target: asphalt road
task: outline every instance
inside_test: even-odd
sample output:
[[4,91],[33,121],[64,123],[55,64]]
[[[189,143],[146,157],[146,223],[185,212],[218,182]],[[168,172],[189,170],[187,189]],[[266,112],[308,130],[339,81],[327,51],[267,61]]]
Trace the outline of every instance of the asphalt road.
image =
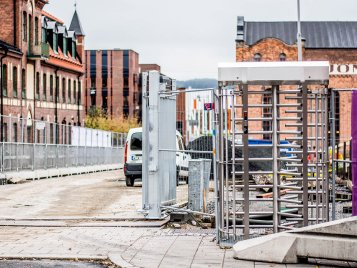
[[[96,218],[110,218],[121,219],[143,217],[138,212],[142,206],[142,191],[141,182],[135,182],[135,187],[127,187],[125,183],[125,178],[122,170],[87,174],[27,182],[22,184],[4,185],[0,187],[0,219],[35,219],[68,218],[79,218],[83,217]],[[187,198],[187,185],[182,185],[178,187],[177,194],[179,200],[181,201]]]

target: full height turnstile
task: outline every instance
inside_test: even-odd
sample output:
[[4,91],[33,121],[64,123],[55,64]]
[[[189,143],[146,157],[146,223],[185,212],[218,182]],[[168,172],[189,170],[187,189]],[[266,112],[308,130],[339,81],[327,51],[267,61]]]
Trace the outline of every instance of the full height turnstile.
[[[220,64],[219,69],[219,86],[216,96],[216,141],[217,147],[216,164],[218,180],[217,191],[217,226],[218,240],[221,245],[231,245],[241,239],[247,239],[264,233],[277,232],[328,221],[329,217],[328,164],[329,159],[327,142],[328,122],[327,98],[328,92],[329,66],[328,62],[254,62],[242,63]],[[271,194],[260,194],[266,191]]]

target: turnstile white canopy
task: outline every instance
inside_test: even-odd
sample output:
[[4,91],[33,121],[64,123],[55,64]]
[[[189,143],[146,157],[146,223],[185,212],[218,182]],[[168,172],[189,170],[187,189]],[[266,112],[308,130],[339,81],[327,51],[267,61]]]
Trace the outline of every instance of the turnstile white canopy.
[[225,63],[218,64],[218,82],[226,82],[229,84],[257,84],[262,85],[297,84],[301,83],[314,84],[328,84],[329,76],[329,61],[307,61],[297,62],[288,61],[284,62],[247,62]]

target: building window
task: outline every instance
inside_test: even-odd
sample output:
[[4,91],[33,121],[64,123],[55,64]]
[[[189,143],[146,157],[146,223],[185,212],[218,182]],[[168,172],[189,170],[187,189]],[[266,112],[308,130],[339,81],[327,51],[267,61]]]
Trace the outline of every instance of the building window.
[[51,101],[52,103],[53,99],[53,75],[50,75],[50,97],[49,101]]
[[67,55],[67,38],[65,37],[63,37],[63,53],[66,57]]
[[55,92],[56,96],[56,101],[58,104],[59,100],[59,78],[57,75],[56,80],[56,94]]
[[56,53],[58,53],[58,37],[56,33],[53,33],[53,51]]
[[103,50],[102,53],[102,88],[107,88],[107,84],[108,70],[108,52],[107,50]]
[[28,19],[28,48],[30,52],[32,52],[33,40],[33,22],[32,15],[29,14]]
[[13,67],[13,97],[16,98],[18,97],[18,78],[17,67]]
[[128,97],[124,97],[123,106],[123,113],[125,117],[128,117],[129,113],[129,104]]
[[73,59],[76,59],[76,42],[74,41],[72,41],[72,55]]
[[82,82],[78,81],[78,103],[80,106],[81,102],[81,83]]
[[256,53],[254,56],[254,61],[256,62],[260,62],[261,61],[261,57],[262,57],[260,53]]
[[50,131],[49,136],[49,143],[52,144],[54,143],[54,130],[53,132],[54,124],[52,123],[50,123],[49,127]]
[[6,142],[8,141],[8,135],[7,137],[8,133],[8,128],[7,123],[3,123],[2,129],[3,133],[3,141]]
[[[263,120],[263,131],[272,131],[272,121],[270,120]],[[263,110],[263,118],[271,118],[272,116],[272,108],[270,107],[264,107]],[[270,94],[264,94],[263,97],[263,104],[270,105],[272,104],[272,98]],[[270,134],[263,134],[263,139],[267,140],[271,140],[272,139],[272,135]]]
[[66,80],[64,77],[62,80],[62,103],[66,103]]
[[18,143],[18,134],[17,123],[13,123],[13,134],[12,141],[16,143],[17,141]]
[[21,95],[22,99],[25,99],[26,97],[26,73],[25,69],[22,69],[21,86]]
[[25,12],[23,12],[22,21],[22,25],[23,41],[26,42],[27,42],[27,13]]
[[68,102],[70,105],[71,101],[71,81],[72,80],[68,79]]
[[5,64],[3,64],[2,73],[2,78],[3,96],[5,96],[6,98],[7,94],[8,78],[8,72],[7,65]]
[[285,53],[281,53],[279,56],[279,60],[282,61],[286,61],[286,54]]
[[43,43],[47,43],[47,32],[45,28],[42,28],[42,41]]
[[38,17],[35,17],[35,45],[39,45],[39,21]]
[[45,100],[46,102],[47,96],[47,78],[46,74],[43,74],[43,98],[42,96],[44,102]]
[[36,88],[35,99],[38,100],[40,99],[40,75],[37,71],[36,76]]
[[77,84],[76,86],[76,82],[74,79],[73,84],[73,103],[76,104],[76,100],[77,98],[76,94],[77,92],[76,88]]

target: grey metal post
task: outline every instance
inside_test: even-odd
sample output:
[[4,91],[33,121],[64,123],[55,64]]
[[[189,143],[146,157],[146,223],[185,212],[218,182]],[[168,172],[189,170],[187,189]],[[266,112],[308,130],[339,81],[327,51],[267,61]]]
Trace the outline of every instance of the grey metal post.
[[150,71],[149,74],[149,87],[150,91],[149,100],[149,111],[148,120],[150,127],[148,135],[151,135],[150,143],[149,148],[149,152],[148,156],[150,160],[148,167],[148,184],[149,198],[148,196],[149,205],[148,218],[157,219],[161,218],[161,205],[160,190],[159,165],[158,161],[159,159],[159,136],[158,129],[159,121],[158,123],[159,114],[159,97],[160,83],[160,76],[159,72]]
[[335,156],[336,138],[335,133],[336,129],[335,124],[336,119],[335,116],[335,94],[336,94],[334,90],[331,90],[331,94],[330,109],[331,113],[330,117],[331,123],[331,136],[332,156],[332,206],[332,220],[336,220],[336,167]]
[[[148,118],[148,94],[147,85],[148,73],[142,73],[142,129],[143,133],[142,138],[142,156],[143,154],[142,161],[142,192],[143,190],[142,197],[143,210],[148,210],[149,206],[148,195],[149,195],[148,188],[148,157],[149,151],[148,136],[143,134],[148,133],[148,126],[147,122]],[[123,136],[124,135],[120,135],[120,142],[122,145]],[[119,137],[117,134],[117,143],[119,143]]]
[[249,145],[248,141],[249,135],[249,123],[248,119],[249,115],[248,110],[248,85],[244,83],[243,88],[242,102],[243,104],[243,119],[244,117],[243,126],[243,167],[244,173],[243,171],[244,193],[244,206],[243,204],[244,212],[244,217],[243,221],[244,227],[244,238],[249,240],[249,232],[250,228],[249,223],[249,209],[250,211],[249,204]]
[[34,171],[36,162],[35,161],[35,153],[36,147],[37,137],[36,122],[37,121],[33,120],[34,136],[34,141],[32,146],[33,148],[32,156],[33,154],[32,165],[32,171]]
[[[232,109],[231,118],[228,119],[231,120],[232,132],[232,171],[233,175],[232,173],[233,196],[233,200],[237,199],[236,198],[236,169],[235,171],[236,159],[235,151],[236,145],[235,147],[236,141],[236,123],[235,118],[236,120],[235,105],[235,98],[234,91],[233,89],[231,93],[232,95]],[[233,240],[236,241],[236,217],[237,215],[236,202],[233,202]]]
[[[226,89],[223,94],[224,94],[225,98],[222,97],[222,99],[225,103],[225,107],[223,104],[224,110],[224,114],[225,118],[224,122],[225,138],[225,158],[224,162],[225,172],[225,182],[226,192],[225,190],[226,196],[226,225],[227,238],[231,237],[230,236],[230,231],[229,224],[230,220],[229,219],[230,215],[229,196],[229,164],[228,166],[229,158],[229,153],[228,155],[229,150],[228,123],[228,94]],[[232,143],[232,147],[234,148],[234,146]]]
[[224,216],[224,169],[223,165],[224,157],[224,148],[223,127],[223,90],[222,85],[219,89],[219,131],[219,171],[220,175],[219,194],[219,199],[220,223],[220,227],[223,232],[222,236],[225,235]]
[[308,194],[308,141],[308,90],[306,84],[302,84],[302,104],[303,116],[302,114],[303,121],[302,134],[303,156],[302,154],[303,160],[303,224],[304,226],[308,226],[309,222],[309,217]]
[[297,0],[297,10],[298,14],[297,29],[297,38],[298,56],[298,61],[302,61],[302,42],[301,29],[300,12],[300,0]]
[[279,216],[280,209],[279,194],[280,188],[279,190],[278,171],[279,167],[278,166],[278,119],[277,121],[278,113],[277,108],[278,100],[278,94],[279,86],[273,86],[272,89],[273,99],[272,103],[273,115],[273,134],[272,138],[273,152],[273,230],[276,234],[279,230],[278,226],[280,225]]
[[216,163],[217,165],[216,159],[217,161],[216,142],[217,135],[216,131],[217,127],[216,112],[216,100],[215,93],[214,89],[212,89],[211,94],[212,102],[214,106],[214,108],[212,111],[211,121],[212,131],[212,141],[213,161],[213,174],[214,178],[215,194],[215,207],[216,227],[216,237],[218,242],[219,242],[219,238],[220,222],[219,218],[220,216],[218,209],[219,195],[218,193],[219,189],[217,175],[217,170]]

